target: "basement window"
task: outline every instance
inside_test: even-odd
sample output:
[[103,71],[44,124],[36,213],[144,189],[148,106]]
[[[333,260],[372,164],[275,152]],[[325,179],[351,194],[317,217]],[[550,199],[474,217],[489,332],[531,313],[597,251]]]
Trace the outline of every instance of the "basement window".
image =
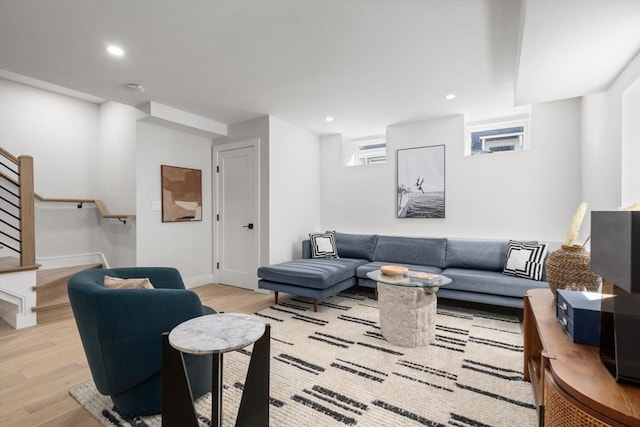
[[465,155],[489,154],[499,152],[519,151],[528,148],[527,132],[528,128],[528,117],[520,117],[485,122],[481,124],[468,124],[467,127],[465,147]]
[[354,139],[352,140],[354,152],[353,153],[351,165],[365,165],[382,163],[386,163],[386,139],[385,135],[380,135],[376,136],[372,136]]

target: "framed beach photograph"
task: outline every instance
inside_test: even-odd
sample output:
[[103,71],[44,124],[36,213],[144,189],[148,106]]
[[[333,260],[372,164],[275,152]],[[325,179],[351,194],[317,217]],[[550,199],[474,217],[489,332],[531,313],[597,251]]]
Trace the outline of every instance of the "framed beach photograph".
[[171,222],[202,221],[202,171],[198,169],[194,169],[164,165],[161,165],[162,197],[162,222]]
[[440,145],[397,150],[397,218],[445,218],[445,145]]

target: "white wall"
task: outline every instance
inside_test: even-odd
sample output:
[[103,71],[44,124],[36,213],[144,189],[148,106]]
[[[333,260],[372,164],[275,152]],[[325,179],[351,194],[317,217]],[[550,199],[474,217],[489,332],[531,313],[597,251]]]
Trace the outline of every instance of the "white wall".
[[[583,200],[587,202],[590,210],[614,210],[637,201],[640,196],[640,185],[638,179],[638,140],[628,139],[623,140],[623,128],[632,135],[634,123],[637,127],[638,116],[633,117],[633,107],[629,105],[631,117],[625,120],[627,126],[623,125],[623,94],[640,78],[640,53],[622,71],[606,91],[583,97],[581,120],[582,176]],[[583,229],[590,230],[590,212],[585,217]]]
[[269,122],[270,141],[269,146],[269,229],[270,233],[269,250],[269,263],[273,264],[301,257],[301,241],[307,237],[310,232],[320,231],[320,207],[319,140],[317,136],[271,116]]
[[[591,210],[613,210],[623,205],[622,198],[622,187],[632,188],[638,184],[634,179],[634,175],[627,172],[623,173],[623,162],[627,171],[628,161],[637,164],[638,159],[626,159],[626,152],[634,149],[627,145],[623,152],[622,130],[623,128],[622,95],[640,76],[640,54],[638,54],[625,68],[605,92],[584,97],[584,106],[582,116],[582,148],[585,155],[583,165],[583,169],[588,175],[584,181],[583,186],[584,199],[590,203]],[[633,121],[638,122],[637,116]],[[636,165],[631,169],[637,169]]]
[[15,155],[30,155],[34,157],[34,169],[35,191],[44,197],[57,198],[86,198],[95,196],[97,179],[95,172],[97,158],[98,106],[93,103],[6,80],[0,78],[0,140],[3,148]]
[[[101,221],[99,213],[93,205],[88,205],[78,210],[74,204],[61,204],[41,203],[37,202],[35,213],[36,255],[37,260],[45,268],[55,267],[49,262],[50,258],[64,257],[69,262],[64,262],[59,266],[76,264],[73,256],[88,254],[97,254],[101,252]],[[101,262],[99,257],[91,262]]]
[[[348,167],[340,166],[342,138],[338,135],[321,138],[321,211],[322,229],[334,229],[338,231],[400,235],[514,239],[532,239],[555,242],[563,240],[570,221],[580,201],[580,101],[575,99],[533,106],[531,114],[531,149],[520,152],[499,153],[483,156],[463,156],[463,141],[464,125],[462,116],[395,125],[387,128],[387,162],[383,164]],[[396,170],[396,150],[402,148],[446,144],[446,219],[398,219],[395,212]]]
[[[179,270],[188,287],[209,283],[213,281],[213,269],[211,236],[212,236],[212,165],[211,139],[145,122],[138,122],[137,131],[137,160],[136,164],[137,218],[136,234],[137,238],[137,264],[141,266],[172,266]],[[160,210],[154,212],[151,208],[152,202],[161,202],[161,177],[160,168],[161,164],[198,169],[202,170],[203,221],[189,222],[163,223]]]
[[[136,136],[137,120],[146,115],[135,108],[115,102],[103,102],[99,108],[98,151],[97,174],[98,178],[99,198],[104,204],[110,214],[136,214]],[[103,219],[101,223],[100,250],[105,256],[111,267],[136,266],[136,220],[129,220],[126,224],[114,219]]]
[[627,90],[623,92],[622,103],[622,136],[621,159],[622,164],[621,173],[621,206],[627,206],[640,201],[640,89],[640,78],[638,78]]
[[136,180],[136,138],[137,120],[145,115],[135,108],[115,102],[105,102],[100,105],[99,112],[99,144],[97,170],[100,197],[111,214],[130,214],[135,212],[136,202],[136,192],[135,188]]
[[331,135],[320,138],[320,184],[321,230],[334,230],[342,232],[371,233],[389,233],[396,230],[396,223],[393,203],[395,191],[395,149],[388,137],[387,148],[387,162],[383,164],[376,164],[364,166],[342,166],[342,155],[343,139],[341,135]]
[[[587,96],[582,98],[581,119],[582,193],[583,200],[587,202],[589,211],[594,210],[605,210],[614,208],[619,205],[619,166],[617,167],[619,152],[614,143],[607,135],[606,122],[604,118],[607,114],[607,101],[605,92]],[[590,215],[588,214],[585,219],[590,225]]]
[[[6,80],[0,78],[0,140],[3,148],[15,155],[31,155],[34,159],[34,184],[36,193],[47,198],[96,198],[98,192],[96,168],[98,161],[98,106],[93,103]],[[36,255],[39,261],[49,257],[100,252],[100,234],[98,214],[94,205],[87,205],[82,209],[77,209],[75,204],[42,203],[36,202],[35,220],[36,226]],[[10,255],[6,250],[3,254]]]

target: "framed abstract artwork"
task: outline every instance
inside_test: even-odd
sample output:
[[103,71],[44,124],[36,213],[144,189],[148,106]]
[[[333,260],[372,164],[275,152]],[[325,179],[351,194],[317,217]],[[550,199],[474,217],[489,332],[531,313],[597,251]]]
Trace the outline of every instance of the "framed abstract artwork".
[[162,222],[171,222],[202,221],[202,171],[198,169],[192,169],[165,165],[161,165],[162,197]]
[[445,145],[429,146],[397,150],[397,181],[396,210],[398,218],[445,218]]

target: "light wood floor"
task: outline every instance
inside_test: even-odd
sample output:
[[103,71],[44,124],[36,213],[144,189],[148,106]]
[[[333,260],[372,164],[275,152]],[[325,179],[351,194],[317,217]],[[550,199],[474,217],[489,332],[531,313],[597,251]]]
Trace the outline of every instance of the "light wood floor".
[[[101,425],[68,394],[69,389],[92,379],[73,317],[53,322],[15,331],[6,323],[0,320],[0,426],[5,427],[48,426],[97,426]],[[248,313],[254,313],[273,304],[273,296],[224,285],[212,284],[193,289],[199,295],[204,304],[212,307],[218,311]],[[285,298],[289,297],[281,294]]]

